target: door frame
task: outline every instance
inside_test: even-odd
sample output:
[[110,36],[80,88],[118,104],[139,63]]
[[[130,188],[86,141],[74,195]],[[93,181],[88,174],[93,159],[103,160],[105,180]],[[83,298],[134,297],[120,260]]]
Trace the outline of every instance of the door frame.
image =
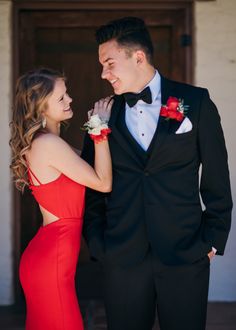
[[[123,0],[111,2],[110,0],[105,0],[101,1],[97,0],[92,0],[82,1],[76,0],[72,1],[56,0],[47,1],[49,0],[31,0],[26,1],[18,0],[13,0],[13,9],[12,13],[13,23],[13,36],[12,40],[13,58],[13,91],[16,80],[19,74],[19,48],[20,32],[18,28],[19,24],[19,17],[21,12],[29,10],[33,11],[44,10],[58,10],[62,11],[69,10],[80,10],[88,13],[91,10],[109,10],[116,11],[130,9],[141,10],[159,10],[157,9],[172,10],[181,9],[185,11],[185,32],[187,36],[190,35],[192,40],[192,47],[186,47],[186,83],[194,83],[194,77],[193,70],[195,62],[194,54],[195,52],[194,21],[194,0],[154,0],[150,1],[140,0]],[[20,239],[21,235],[20,216],[21,212],[20,193],[13,187],[13,234],[13,281],[16,304],[21,303],[22,299],[22,293],[18,277],[18,269],[20,257],[20,247],[21,243]]]

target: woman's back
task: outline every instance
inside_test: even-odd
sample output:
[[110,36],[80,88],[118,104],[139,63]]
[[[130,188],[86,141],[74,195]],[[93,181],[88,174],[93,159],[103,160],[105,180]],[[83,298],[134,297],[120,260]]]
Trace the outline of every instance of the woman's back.
[[[68,218],[72,217],[79,218],[83,218],[85,188],[84,186],[72,180],[49,165],[48,153],[46,140],[48,136],[40,136],[33,142],[31,150],[27,153],[28,174],[32,193],[40,207],[43,215],[46,219],[44,219],[44,224],[48,224],[53,221],[63,218]],[[35,173],[36,169],[40,174],[44,181],[40,178]],[[35,168],[33,171],[30,164],[33,164]]]

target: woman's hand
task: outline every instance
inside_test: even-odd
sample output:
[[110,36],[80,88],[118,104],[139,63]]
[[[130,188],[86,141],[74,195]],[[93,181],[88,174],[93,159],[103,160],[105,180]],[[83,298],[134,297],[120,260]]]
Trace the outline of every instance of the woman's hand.
[[111,113],[111,109],[114,101],[113,98],[113,96],[111,96],[101,99],[94,104],[94,108],[89,111],[88,112],[88,118],[90,119],[91,116],[94,115],[98,114],[101,120],[108,122],[110,118]]

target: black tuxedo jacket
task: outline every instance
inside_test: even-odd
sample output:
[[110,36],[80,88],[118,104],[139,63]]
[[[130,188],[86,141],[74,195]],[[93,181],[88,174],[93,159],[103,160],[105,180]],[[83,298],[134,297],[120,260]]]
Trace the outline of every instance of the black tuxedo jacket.
[[[104,194],[88,189],[86,195],[86,203],[83,232],[91,253],[92,257],[125,266],[140,262],[149,248],[166,264],[170,265],[192,263],[206,255],[214,246],[219,254],[223,254],[230,227],[232,203],[227,162],[227,153],[219,116],[216,107],[210,99],[207,90],[176,82],[161,77],[161,84],[162,104],[166,104],[168,97],[173,96],[184,100],[185,105],[189,105],[187,116],[192,123],[193,127],[191,131],[183,134],[174,134],[181,124],[175,120],[166,120],[160,116],[155,134],[149,148],[146,152],[141,148],[128,131],[125,122],[125,102],[123,96],[116,95],[109,124],[112,130],[109,141],[113,165],[113,186],[111,194]],[[93,142],[86,136],[82,157],[92,165],[94,153]],[[200,195],[204,204],[201,206]]]

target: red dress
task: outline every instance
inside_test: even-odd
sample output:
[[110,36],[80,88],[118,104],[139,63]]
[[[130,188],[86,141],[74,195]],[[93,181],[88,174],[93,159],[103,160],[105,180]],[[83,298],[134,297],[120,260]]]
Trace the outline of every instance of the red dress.
[[[26,330],[84,330],[83,323],[77,299],[74,279],[80,247],[84,208],[84,203],[85,187],[73,181],[62,174],[55,180],[45,184],[41,184],[34,174],[29,169],[29,174],[32,193],[39,204],[45,209],[60,219],[40,228],[34,238],[30,241],[21,258],[20,267],[20,279],[25,295],[27,308],[26,325]],[[31,173],[40,184],[37,186],[33,185],[31,178]]]

